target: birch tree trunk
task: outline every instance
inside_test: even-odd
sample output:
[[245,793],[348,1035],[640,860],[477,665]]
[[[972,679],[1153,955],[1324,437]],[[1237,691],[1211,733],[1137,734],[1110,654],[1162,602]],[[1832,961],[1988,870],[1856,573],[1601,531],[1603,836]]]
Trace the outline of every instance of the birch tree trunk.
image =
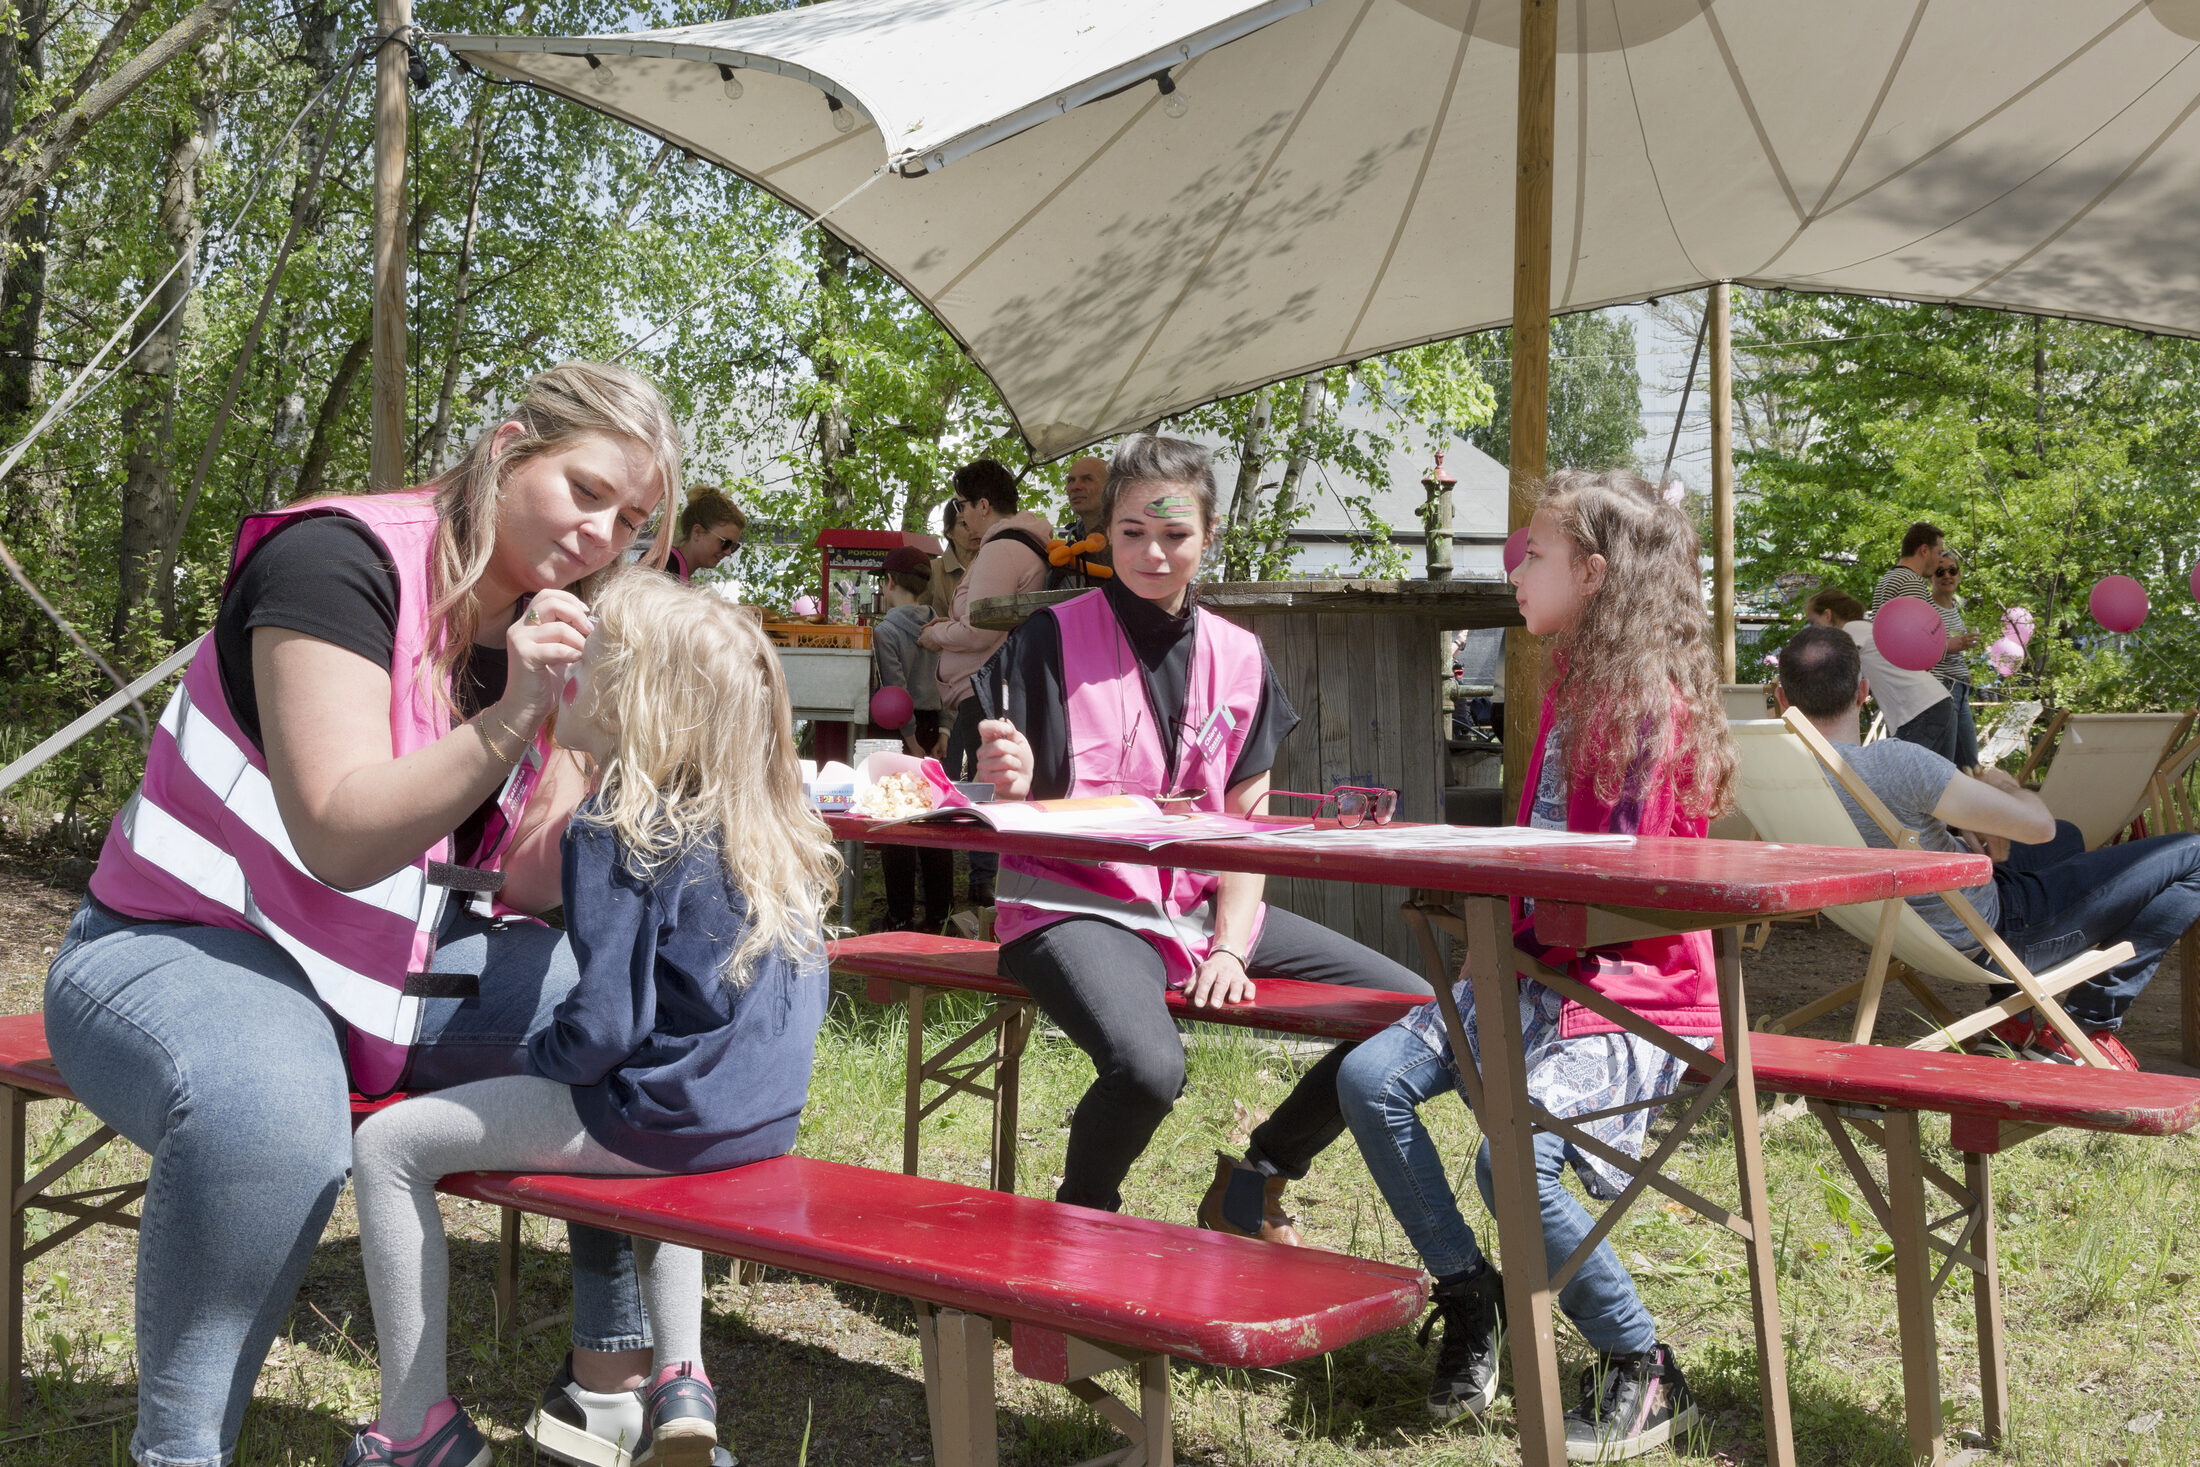
[[1262,579],[1278,578],[1287,568],[1289,531],[1304,477],[1310,462],[1309,450],[1312,430],[1326,404],[1326,384],[1322,373],[1316,371],[1303,379],[1299,410],[1292,438],[1292,450],[1272,508],[1275,527],[1264,546],[1257,574]]
[[1225,578],[1234,582],[1250,579],[1252,559],[1251,528],[1257,512],[1260,480],[1267,456],[1267,440],[1272,417],[1271,388],[1260,388],[1253,397],[1239,446],[1238,471],[1228,516],[1231,533],[1225,555]]
[[172,130],[161,203],[160,228],[170,246],[170,260],[181,263],[142,318],[133,344],[143,346],[131,369],[137,378],[120,418],[121,437],[129,446],[123,490],[118,589],[110,639],[119,645],[125,638],[133,613],[150,598],[171,638],[177,633],[173,579],[156,574],[172,525],[175,493],[171,465],[178,383],[177,366],[204,228],[199,211],[199,172],[214,137],[223,49],[218,37],[203,44],[193,58],[192,122]]

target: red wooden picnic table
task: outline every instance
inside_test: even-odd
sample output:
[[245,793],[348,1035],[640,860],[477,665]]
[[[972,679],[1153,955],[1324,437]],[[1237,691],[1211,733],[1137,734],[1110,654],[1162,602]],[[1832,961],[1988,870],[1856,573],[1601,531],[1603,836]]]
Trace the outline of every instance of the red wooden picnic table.
[[[1566,1456],[1551,1305],[1556,1293],[1646,1187],[1655,1185],[1742,1238],[1750,1277],[1768,1462],[1793,1467],[1795,1459],[1739,952],[1737,925],[1772,916],[1968,887],[1991,879],[1985,856],[1659,838],[1593,844],[1509,845],[1478,838],[1442,849],[1241,840],[1188,842],[1149,851],[1100,837],[1000,833],[978,824],[886,825],[851,815],[826,817],[836,839],[1404,886],[1456,893],[1463,901],[1468,939],[1464,975],[1474,987],[1482,1064],[1477,1073],[1448,986],[1436,985],[1454,1054],[1491,1154],[1523,1464],[1557,1464]],[[1513,897],[1534,898],[1537,937],[1571,947],[1594,947],[1648,934],[1709,929],[1713,934],[1723,1018],[1718,1068],[1708,1081],[1675,1092],[1690,1105],[1680,1124],[1642,1161],[1608,1151],[1571,1122],[1545,1114],[1528,1096],[1515,975],[1529,974],[1666,1051],[1699,1060],[1694,1047],[1513,947],[1508,902]],[[1614,1163],[1634,1178],[1573,1257],[1553,1270],[1544,1252],[1532,1139],[1540,1127]],[[1660,1175],[1679,1143],[1723,1094],[1735,1139],[1739,1206],[1729,1210]]]

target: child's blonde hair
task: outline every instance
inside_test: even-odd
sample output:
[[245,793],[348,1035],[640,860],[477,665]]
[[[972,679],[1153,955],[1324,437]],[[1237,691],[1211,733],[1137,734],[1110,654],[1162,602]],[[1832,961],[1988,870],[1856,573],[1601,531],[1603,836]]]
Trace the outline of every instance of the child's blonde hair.
[[1615,803],[1638,765],[1648,775],[1670,768],[1683,814],[1712,817],[1730,808],[1737,755],[1720,702],[1720,665],[1711,646],[1701,581],[1699,536],[1683,504],[1667,502],[1655,486],[1627,471],[1561,471],[1542,482],[1537,512],[1551,515],[1578,561],[1593,554],[1606,558],[1605,577],[1571,629],[1550,638],[1549,652],[1562,677],[1555,694],[1555,716],[1570,782],[1587,780],[1601,802]]
[[736,987],[750,980],[760,959],[773,954],[797,956],[820,948],[825,907],[837,888],[841,860],[826,827],[804,804],[791,710],[780,662],[752,612],[655,570],[634,566],[612,572],[590,607],[601,642],[590,687],[591,714],[614,735],[615,751],[602,767],[598,798],[581,818],[612,831],[641,875],[715,839],[731,884],[745,900],[751,925],[720,971]]

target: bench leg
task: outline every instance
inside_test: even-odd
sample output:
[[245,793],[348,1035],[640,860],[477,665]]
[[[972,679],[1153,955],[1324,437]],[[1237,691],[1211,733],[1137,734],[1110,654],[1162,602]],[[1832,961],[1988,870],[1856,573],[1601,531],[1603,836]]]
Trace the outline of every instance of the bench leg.
[[990,1185],[992,1190],[1014,1194],[1017,1189],[1017,1163],[1020,1090],[1020,1065],[1036,1015],[1036,1006],[1030,1003],[1007,1003],[996,1038],[993,1113],[993,1170]]
[[24,1213],[22,1202],[25,1181],[27,1104],[23,1092],[12,1087],[0,1087],[0,1169],[4,1169],[7,1200],[4,1226],[0,1226],[0,1287],[6,1291],[6,1304],[0,1311],[0,1421],[12,1422],[19,1417],[23,1397]]
[[1741,1209],[1751,1229],[1745,1241],[1758,1355],[1767,1458],[1772,1467],[1794,1467],[1795,1457],[1783,1337],[1776,1291],[1777,1262],[1765,1183],[1754,1078],[1749,1055],[1750,1040],[1737,934],[1733,928],[1719,928],[1713,934],[1726,1053],[1734,1064],[1734,1077],[1728,1097],[1734,1138]]
[[1911,1462],[1939,1467],[1946,1454],[1941,1418],[1941,1388],[1933,1306],[1934,1283],[1933,1252],[1929,1242],[1926,1189],[1927,1179],[1916,1113],[1891,1110],[1884,1115],[1883,1130],[1888,1177],[1887,1199],[1893,1246],[1908,1441]]
[[1991,1178],[1991,1154],[1965,1152],[1964,1156],[1965,1184],[1973,1195],[1976,1219],[1972,1251],[1982,1260],[1984,1267],[1975,1271],[1973,1292],[1977,1332],[1984,1435],[1988,1443],[1997,1445],[2005,1439],[2009,1424],[2009,1400],[2001,1296],[1998,1273],[1998,1242]]
[[500,1232],[498,1253],[493,1285],[495,1333],[507,1336],[516,1328],[521,1236],[521,1214],[515,1208],[503,1207],[500,1211]]
[[907,1043],[903,1159],[902,1172],[907,1175],[918,1175],[923,1086],[925,1074],[923,1034],[926,991],[924,985],[910,984],[906,990]]
[[[1010,1330],[1015,1369],[1025,1377],[1059,1384],[1115,1426],[1130,1445],[1077,1465],[1081,1467],[1175,1467],[1168,1356],[1157,1354],[1139,1354],[1037,1327],[1014,1323]],[[1139,1384],[1139,1403],[1136,1411],[1094,1378],[1106,1371],[1132,1370]]]
[[2200,1066],[2200,924],[2185,931],[2179,942],[2181,1013],[2181,1053],[2184,1064]]
[[915,1301],[936,1467],[997,1467],[997,1425],[994,1398],[992,1322],[986,1317]]

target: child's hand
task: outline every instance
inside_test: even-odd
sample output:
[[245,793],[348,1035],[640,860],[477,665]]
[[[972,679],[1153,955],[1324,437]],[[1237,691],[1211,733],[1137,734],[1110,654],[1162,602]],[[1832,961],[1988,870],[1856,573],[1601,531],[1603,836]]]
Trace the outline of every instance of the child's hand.
[[502,717],[517,731],[530,732],[553,710],[564,685],[581,656],[594,625],[586,604],[564,590],[550,589],[537,593],[524,614],[514,620],[505,632],[509,659],[505,690],[498,706]]
[[1018,800],[1028,798],[1034,761],[1030,746],[1022,733],[1007,719],[982,720],[977,729],[981,740],[977,756],[977,779],[993,784],[996,798]]

